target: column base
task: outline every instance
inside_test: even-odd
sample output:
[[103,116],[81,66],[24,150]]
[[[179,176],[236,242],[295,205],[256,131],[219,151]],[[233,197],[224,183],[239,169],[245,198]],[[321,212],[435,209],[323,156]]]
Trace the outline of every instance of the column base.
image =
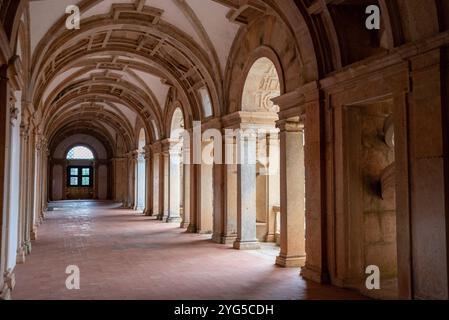
[[30,239],[33,241],[37,240],[37,230],[35,229],[36,230],[32,230],[30,233]]
[[198,228],[197,233],[203,235],[211,234],[214,233],[210,230],[199,230]]
[[237,239],[234,243],[233,245],[234,249],[243,250],[255,250],[260,249],[260,244],[257,240],[251,241],[244,241],[244,242]]
[[232,245],[236,242],[237,238],[237,235],[225,235],[221,237],[221,239],[220,243],[223,244],[228,245]]
[[319,283],[319,284],[328,283],[330,282],[330,277],[328,273],[320,270],[316,270],[316,269],[311,267],[306,264],[305,267],[301,268],[300,276],[307,280],[310,280]]
[[17,264],[21,264],[25,263],[26,259],[26,249],[24,245],[17,250],[16,262]]
[[180,223],[182,222],[182,218],[180,217],[168,217],[165,221],[168,223]]
[[0,300],[11,300],[11,290],[6,283],[3,286],[3,288],[0,288]]
[[25,245],[26,255],[32,254],[31,253],[32,249],[32,245],[30,240],[29,240],[25,242],[24,247]]
[[136,206],[135,211],[139,212],[144,213],[145,209],[146,208],[141,207],[137,207]]
[[274,243],[276,242],[276,238],[274,234],[270,234],[266,236],[265,237],[265,242]]
[[0,300],[10,300],[11,298],[11,293],[14,289],[15,285],[15,274],[11,271],[10,271],[5,274],[3,288],[0,289]]
[[184,229],[188,229],[190,225],[190,222],[183,222],[185,221],[181,222],[180,227],[180,228]]
[[197,232],[197,228],[196,225],[192,224],[189,224],[188,228],[187,226],[187,233],[195,233]]
[[279,255],[276,259],[276,265],[286,268],[303,267],[305,264],[306,257],[304,256],[287,256]]
[[222,239],[221,233],[213,233],[212,236],[212,241],[215,243],[221,244],[221,237]]

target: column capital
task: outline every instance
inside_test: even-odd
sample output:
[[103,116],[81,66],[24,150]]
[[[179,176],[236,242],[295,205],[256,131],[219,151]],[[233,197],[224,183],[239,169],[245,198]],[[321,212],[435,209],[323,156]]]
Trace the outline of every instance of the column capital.
[[162,151],[162,141],[160,140],[155,142],[150,145],[151,151],[154,154],[152,155],[156,154],[160,154]]
[[139,151],[137,150],[133,150],[129,152],[126,155],[129,160],[137,160],[139,153]]
[[144,153],[144,158],[147,160],[152,158],[153,151],[152,149],[152,145],[148,144],[143,147]]
[[304,126],[302,122],[301,124],[300,117],[294,117],[296,118],[292,118],[285,120],[281,120],[277,122],[277,126],[280,130],[282,132],[300,132],[304,130]]

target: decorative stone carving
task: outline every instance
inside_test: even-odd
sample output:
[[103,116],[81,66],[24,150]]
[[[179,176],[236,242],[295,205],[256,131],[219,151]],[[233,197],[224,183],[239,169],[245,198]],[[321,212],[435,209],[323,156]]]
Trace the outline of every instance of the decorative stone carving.
[[10,109],[10,113],[11,123],[15,120],[17,120],[20,113],[19,109],[14,106],[13,105]]
[[280,86],[279,77],[275,66],[268,58],[261,58],[255,62],[250,71],[246,80],[242,100],[242,111],[255,112],[259,111],[276,113],[279,111],[279,107],[273,103],[272,99],[278,97],[280,94]]

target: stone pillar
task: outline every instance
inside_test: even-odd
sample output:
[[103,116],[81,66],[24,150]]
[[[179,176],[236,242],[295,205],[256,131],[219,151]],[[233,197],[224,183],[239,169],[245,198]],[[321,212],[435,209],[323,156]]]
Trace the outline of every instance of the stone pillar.
[[10,288],[6,280],[5,276],[7,272],[7,249],[8,245],[7,241],[8,237],[6,232],[8,227],[8,203],[9,195],[5,187],[9,185],[9,159],[10,123],[9,115],[10,113],[10,91],[8,83],[7,70],[7,66],[3,66],[0,70],[0,170],[3,170],[0,174],[0,299],[10,299]]
[[161,143],[154,143],[151,147],[153,158],[153,216],[156,216],[159,220],[162,216],[162,207],[161,196],[163,188],[162,180],[162,164]]
[[[40,219],[41,215],[40,212],[41,208],[40,203],[41,187],[41,150],[42,146],[41,142],[41,135],[35,132],[34,137],[34,146],[33,150],[35,157],[33,162],[34,174],[34,181],[33,187],[34,185],[33,204],[33,227],[31,237],[32,241],[37,239],[37,230],[40,223]],[[37,128],[34,129],[37,131]]]
[[27,200],[26,202],[27,194],[27,164],[28,154],[27,150],[28,136],[28,128],[23,119],[20,130],[20,141],[21,139],[20,148],[20,189],[19,226],[18,235],[19,239],[17,253],[17,263],[25,263],[25,257],[28,253],[27,246],[27,233],[28,233],[26,212]]
[[[198,200],[199,207],[199,211],[197,215],[198,219],[197,224],[197,233],[208,234],[213,232],[213,208],[214,210],[213,195],[214,195],[213,190],[214,185],[213,182],[213,163],[206,163],[203,161],[200,166],[199,171],[198,169],[199,190],[197,191],[199,199]],[[202,152],[206,149],[211,147],[212,141],[202,141]]]
[[[400,298],[431,299],[449,300],[449,147],[449,59],[447,46],[423,53],[411,58],[409,80],[411,92],[406,95],[407,102],[396,105],[395,126],[398,136],[395,145],[400,151],[408,152],[408,159],[399,154],[396,158],[398,177],[409,183],[399,181],[400,189],[397,193],[398,207],[397,221],[398,237],[398,277]],[[409,249],[407,243],[411,243]]]
[[135,176],[136,164],[137,160],[136,158],[137,156],[135,151],[132,151],[127,154],[127,186],[126,207],[129,209],[134,209],[135,211],[135,198],[134,200],[136,185]]
[[280,151],[279,134],[272,132],[267,136],[268,158],[268,220],[267,218],[268,230],[265,242],[275,242],[276,224],[276,212],[275,208],[280,207]]
[[194,159],[193,150],[194,150],[193,143],[194,143],[192,129],[189,133],[189,143],[185,143],[183,148],[184,160],[183,158],[184,166],[184,220],[182,226],[187,228],[188,233],[197,233],[197,217],[198,199],[196,191],[197,191],[197,180],[198,182],[197,172],[199,168],[199,165],[194,163],[193,157]]
[[162,181],[162,189],[161,187],[162,193],[162,216],[159,218],[163,221],[167,221],[169,214],[169,191],[170,193],[169,185],[170,181],[169,180],[170,160],[169,149],[169,144],[168,140],[163,141],[162,160],[162,170],[163,174]]
[[191,220],[191,185],[192,169],[192,165],[190,164],[183,164],[183,181],[184,179],[182,186],[184,190],[183,195],[184,199],[183,200],[183,215],[181,224],[181,228],[189,228]]
[[43,143],[41,160],[42,158],[41,167],[42,165],[41,174],[42,187],[41,200],[41,216],[42,220],[45,219],[45,215],[47,211],[48,207],[48,174],[49,176],[48,166],[49,152],[47,139],[44,139]]
[[170,141],[169,158],[169,205],[167,222],[181,223],[181,171],[181,163],[182,149],[179,141]]
[[241,133],[237,141],[237,151],[239,163],[237,169],[237,215],[238,219],[237,232],[237,238],[234,244],[234,249],[246,250],[259,249],[260,245],[257,239],[256,228],[256,170],[257,138],[255,132],[247,132],[243,134]]
[[303,128],[302,130],[298,118],[291,121],[279,121],[280,132],[280,140],[281,156],[280,160],[281,188],[281,233],[280,237],[281,251],[276,261],[277,265],[284,267],[297,267],[304,266],[305,261],[305,182]]
[[[213,165],[213,233],[212,240],[217,243],[222,243],[222,239],[224,232],[224,192],[224,169],[225,167],[222,163],[224,159],[219,159],[218,155],[219,153],[215,152],[214,154],[216,158]],[[221,136],[219,142],[221,149],[223,146],[223,140]]]
[[31,249],[32,247],[31,242],[36,236],[36,231],[34,227],[34,204],[33,202],[35,189],[34,191],[34,160],[35,156],[34,151],[34,140],[33,125],[30,123],[29,133],[27,141],[27,182],[26,203],[27,201],[26,210],[27,223],[26,230],[26,244],[28,253],[31,253]]
[[146,186],[145,191],[145,205],[144,214],[147,216],[152,216],[153,214],[153,161],[151,149],[151,145],[147,145],[144,147],[145,153],[144,157],[145,159],[145,167],[146,165],[145,173],[146,177],[145,178],[145,182]]
[[140,212],[144,212],[145,208],[146,177],[145,168],[145,158],[144,153],[138,151],[136,162],[136,171],[137,173],[135,177],[136,182],[135,199],[135,209]]
[[237,156],[236,139],[234,135],[228,136],[225,135],[225,144],[224,148],[225,156],[224,181],[225,187],[224,202],[225,208],[223,211],[223,234],[221,240],[221,244],[232,244],[236,241],[237,237],[237,198],[238,184],[237,173],[238,169],[237,162]]

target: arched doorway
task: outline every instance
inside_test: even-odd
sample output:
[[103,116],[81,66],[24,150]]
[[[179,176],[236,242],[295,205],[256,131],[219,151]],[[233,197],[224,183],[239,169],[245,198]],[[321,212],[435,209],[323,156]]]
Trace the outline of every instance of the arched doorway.
[[70,148],[66,155],[66,198],[70,200],[76,200],[93,199],[94,195],[95,183],[94,178],[95,174],[94,170],[96,157],[95,157],[93,152],[89,147],[81,145],[77,145],[71,148]]

